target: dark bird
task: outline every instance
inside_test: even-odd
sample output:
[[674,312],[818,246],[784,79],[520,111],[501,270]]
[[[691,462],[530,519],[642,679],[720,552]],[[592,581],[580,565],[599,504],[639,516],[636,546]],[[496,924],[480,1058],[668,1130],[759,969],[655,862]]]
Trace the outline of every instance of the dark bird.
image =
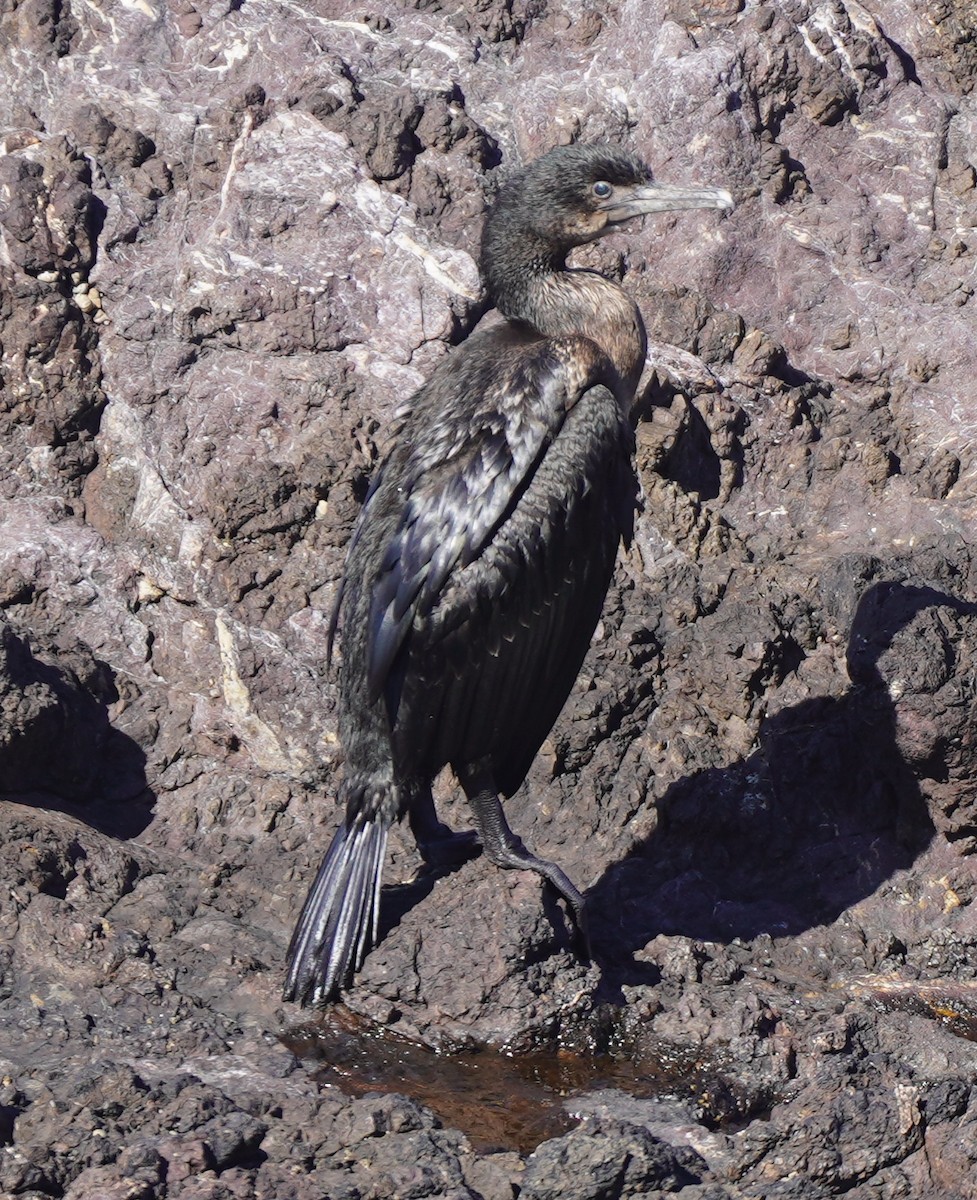
[[583,897],[559,867],[532,854],[507,825],[499,797],[516,792],[570,692],[598,621],[620,541],[630,541],[636,497],[630,409],[645,358],[646,335],[638,307],[622,288],[594,271],[566,269],[566,253],[639,215],[674,209],[733,207],[725,190],[659,186],[641,160],[613,146],[579,145],[552,150],[505,185],[485,221],[480,270],[502,319],[476,332],[442,361],[403,412],[394,447],[373,480],[352,538],[330,633],[342,624],[340,735],[346,764],[339,796],[346,813],[305,902],[291,942],[284,997],[306,1003],[324,1003],[348,983],[376,938],[382,868],[389,827],[406,813],[423,858],[436,863],[462,844],[436,817],[431,780],[448,763],[465,790],[484,852],[500,867],[535,870],[557,890],[581,928]]

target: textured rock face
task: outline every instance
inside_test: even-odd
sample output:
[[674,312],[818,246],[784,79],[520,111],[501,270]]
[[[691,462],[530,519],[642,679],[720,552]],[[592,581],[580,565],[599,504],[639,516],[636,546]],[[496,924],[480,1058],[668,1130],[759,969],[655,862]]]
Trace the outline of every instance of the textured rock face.
[[[0,100],[0,1008],[0,1193],[33,1196],[513,1196],[773,1197],[975,1195],[975,990],[977,611],[974,284],[977,58],[965,5],[792,2],[512,0],[171,4],[89,5],[17,0],[0,7],[5,88]],[[483,1153],[404,1097],[349,1099],[316,1080],[274,1041],[299,1015],[277,1002],[290,926],[336,819],[335,681],[325,664],[325,632],[347,538],[396,406],[485,314],[475,260],[482,214],[504,173],[553,144],[574,138],[620,140],[646,156],[663,180],[723,184],[737,197],[734,213],[668,215],[589,248],[577,261],[620,276],[643,310],[653,344],[635,415],[644,506],[583,673],[526,786],[507,807],[513,826],[589,891],[598,964],[579,964],[537,879],[476,863],[391,895],[383,938],[348,999],[354,1011],[437,1047],[629,1044],[640,1058],[665,1042],[712,1064],[724,1082],[684,1109],[607,1094],[575,1103],[584,1124],[529,1156]],[[397,838],[388,879],[409,879],[417,863],[408,837]],[[447,819],[467,824],[448,777],[437,788]]]

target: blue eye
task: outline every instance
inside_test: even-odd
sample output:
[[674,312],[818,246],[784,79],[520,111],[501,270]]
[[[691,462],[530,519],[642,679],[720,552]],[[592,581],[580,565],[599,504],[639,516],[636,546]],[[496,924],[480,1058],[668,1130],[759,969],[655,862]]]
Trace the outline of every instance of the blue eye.
[[596,197],[603,199],[609,197],[613,190],[612,185],[605,181],[599,181],[593,184],[593,192]]

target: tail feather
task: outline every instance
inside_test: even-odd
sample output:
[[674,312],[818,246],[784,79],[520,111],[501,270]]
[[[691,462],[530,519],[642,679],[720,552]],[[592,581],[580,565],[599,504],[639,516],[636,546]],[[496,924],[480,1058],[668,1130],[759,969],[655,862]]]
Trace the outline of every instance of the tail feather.
[[288,951],[289,967],[283,992],[284,1000],[296,1000],[302,1004],[324,1004],[352,979],[376,939],[382,871],[389,825],[379,814],[367,817],[360,813],[351,824],[340,825],[302,908]]

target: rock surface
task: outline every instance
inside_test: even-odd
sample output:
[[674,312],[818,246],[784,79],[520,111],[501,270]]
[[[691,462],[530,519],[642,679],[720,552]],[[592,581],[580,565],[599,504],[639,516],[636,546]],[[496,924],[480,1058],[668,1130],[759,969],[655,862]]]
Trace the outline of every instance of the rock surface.
[[[680,1195],[688,1200],[977,1197],[977,506],[975,305],[977,70],[969,8],[956,0],[894,0],[875,12],[852,0],[381,0],[369,7],[338,0],[142,0],[124,5],[11,0],[1,6],[0,307],[0,1195],[26,1197],[573,1198]],[[532,1148],[486,1147],[406,1096],[335,1087],[278,1040],[304,1018],[278,999],[290,926],[336,819],[335,679],[325,665],[325,632],[347,538],[395,407],[485,314],[475,263],[482,212],[506,172],[556,142],[617,139],[643,153],[665,180],[724,184],[738,200],[732,215],[676,214],[614,236],[578,259],[620,276],[641,304],[653,344],[635,415],[644,506],[580,681],[508,815],[529,843],[589,890],[597,963],[574,959],[558,912],[535,878],[476,862],[390,893],[384,934],[347,1001],[358,1016],[437,1049],[623,1051],[639,1066],[666,1052],[690,1066],[687,1083],[652,1099],[584,1088],[568,1105],[581,1124]],[[388,880],[409,880],[418,865],[409,838],[396,837]],[[447,777],[437,789],[447,819],[464,828],[467,817]]]

